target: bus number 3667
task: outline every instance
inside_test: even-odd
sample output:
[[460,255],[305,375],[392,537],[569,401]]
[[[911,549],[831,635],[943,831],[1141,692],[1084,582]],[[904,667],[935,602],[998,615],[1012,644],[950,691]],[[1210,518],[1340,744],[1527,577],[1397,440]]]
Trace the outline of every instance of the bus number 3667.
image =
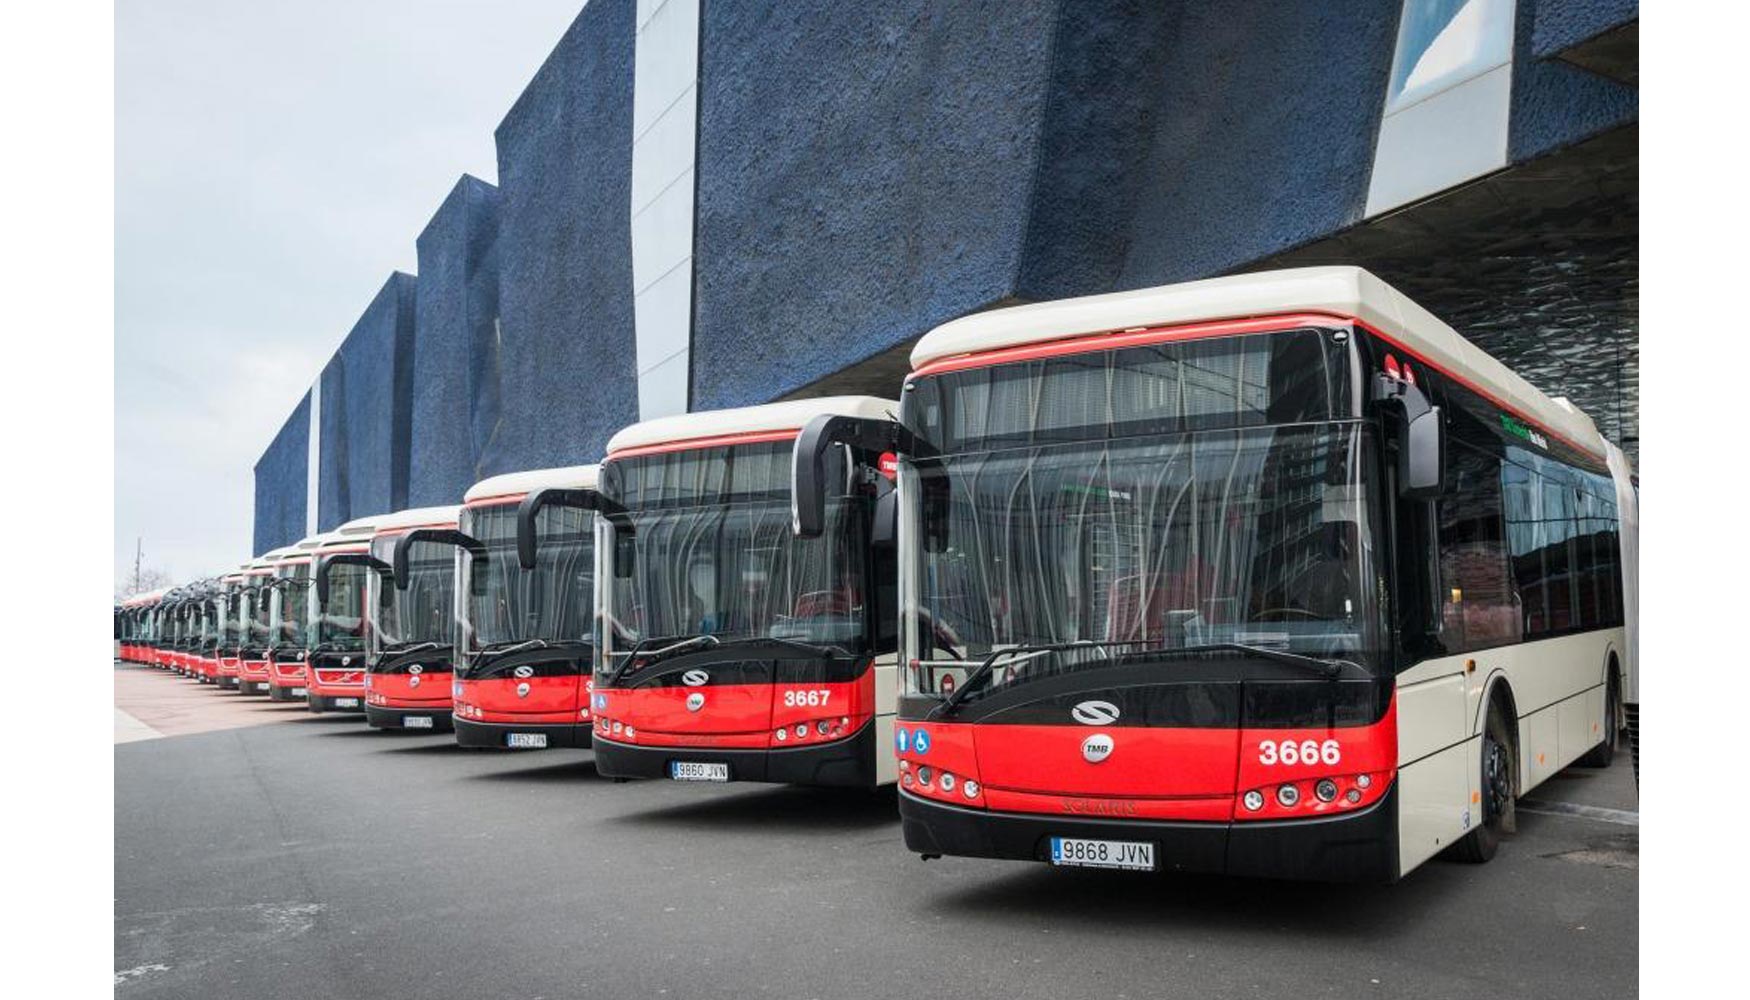
[[822,707],[826,705],[832,692],[828,689],[806,689],[804,690],[785,690],[783,702],[786,707]]
[[1341,761],[1340,743],[1334,739],[1327,739],[1322,742],[1308,739],[1299,741],[1286,740],[1281,741],[1269,740],[1262,741],[1259,746],[1258,762],[1262,765],[1287,765],[1321,763],[1333,766]]

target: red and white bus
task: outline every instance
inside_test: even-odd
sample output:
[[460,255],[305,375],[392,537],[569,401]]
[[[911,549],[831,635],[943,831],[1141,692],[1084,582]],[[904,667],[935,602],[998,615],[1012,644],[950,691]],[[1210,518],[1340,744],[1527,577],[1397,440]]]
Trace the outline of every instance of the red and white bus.
[[248,564],[244,571],[244,579],[239,595],[239,612],[237,657],[238,669],[238,690],[244,694],[268,694],[270,677],[267,653],[270,637],[271,613],[270,602],[275,562],[290,549],[275,549]]
[[198,583],[195,598],[192,604],[189,625],[189,640],[186,646],[189,665],[201,683],[219,685],[221,666],[219,652],[222,630],[221,609],[227,586],[224,577]]
[[397,563],[395,553],[397,540],[416,531],[455,531],[459,507],[452,505],[404,510],[379,518],[370,544],[371,566],[378,571],[367,576],[367,662],[365,712],[368,725],[381,729],[447,730],[451,728],[455,585],[457,572],[455,549],[444,543],[415,541]]
[[235,690],[239,688],[240,654],[245,626],[244,592],[248,584],[247,570],[250,566],[246,562],[238,570],[223,577],[212,603],[212,636],[207,648],[207,654],[213,662],[212,673],[218,687],[222,690]]
[[123,630],[121,656],[124,661],[144,665],[157,665],[153,646],[155,639],[154,627],[157,619],[157,610],[168,588],[160,588],[155,590],[135,595],[125,600],[123,604]]
[[528,749],[590,746],[590,672],[594,654],[591,615],[595,561],[592,526],[588,513],[559,506],[542,514],[536,526],[543,546],[540,559],[525,571],[516,557],[518,508],[528,494],[546,489],[593,490],[598,479],[596,465],[526,471],[490,477],[467,490],[455,529],[419,529],[401,536],[393,552],[396,584],[413,579],[413,563],[419,553],[444,544],[459,549],[452,722],[459,746]]
[[899,528],[905,679],[896,734],[904,842],[917,853],[1327,880],[1396,880],[1438,853],[1483,862],[1514,827],[1514,800],[1568,764],[1609,762],[1636,667],[1625,643],[1622,535],[1633,496],[1619,452],[1567,401],[1549,398],[1373,275],[1355,268],[1317,268],[1246,275],[991,311],[943,325],[916,344],[902,402]]
[[660,418],[625,428],[610,439],[597,491],[532,491],[519,514],[519,557],[526,563],[542,551],[531,530],[535,518],[563,505],[595,510],[598,641],[594,690],[596,769],[605,776],[872,787],[895,780],[894,756],[887,750],[896,704],[894,569],[892,545],[877,546],[871,536],[877,508],[891,491],[878,450],[852,445],[825,449],[822,475],[823,526],[814,538],[802,539],[791,531],[792,456],[802,427],[817,418],[890,422],[898,415],[895,402],[867,397],[833,397]]
[[306,704],[311,712],[319,714],[327,712],[364,713],[368,578],[381,567],[374,567],[368,548],[381,515],[350,520],[323,538],[313,551],[312,576],[314,584],[306,631]]

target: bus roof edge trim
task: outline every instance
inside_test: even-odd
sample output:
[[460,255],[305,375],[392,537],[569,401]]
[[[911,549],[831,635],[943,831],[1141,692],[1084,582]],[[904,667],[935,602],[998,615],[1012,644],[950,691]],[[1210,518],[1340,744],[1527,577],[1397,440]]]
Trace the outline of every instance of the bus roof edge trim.
[[599,466],[594,464],[529,470],[497,475],[477,482],[466,491],[463,498],[464,504],[491,498],[525,495],[533,490],[548,487],[586,489],[595,489],[599,480]]
[[973,314],[936,327],[919,340],[910,356],[914,371],[939,360],[1026,345],[1155,327],[1310,312],[1349,316],[1373,328],[1436,367],[1469,383],[1500,403],[1595,454],[1603,455],[1603,440],[1591,418],[1569,404],[1559,404],[1467,340],[1435,316],[1365,269],[1349,265],[1269,271],[1213,278],[1161,287],[1036,303]]
[[880,419],[897,419],[899,405],[896,401],[867,396],[833,396],[783,401],[746,407],[680,414],[643,421],[620,430],[606,444],[610,458],[617,453],[696,440],[700,442],[774,432],[797,432],[816,416],[824,414]]

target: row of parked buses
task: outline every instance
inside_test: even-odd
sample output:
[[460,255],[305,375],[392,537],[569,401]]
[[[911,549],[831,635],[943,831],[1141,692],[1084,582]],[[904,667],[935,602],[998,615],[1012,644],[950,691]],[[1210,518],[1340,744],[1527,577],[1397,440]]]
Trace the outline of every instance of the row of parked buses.
[[1568,764],[1608,764],[1635,705],[1635,487],[1623,456],[1567,401],[1547,397],[1370,273],[1346,267],[1257,274],[985,312],[942,325],[918,341],[898,399],[821,398],[647,420],[613,435],[601,464],[500,475],[471,487],[458,505],[361,518],[209,580],[135,599],[123,609],[124,656],[248,693],[306,700],[312,712],[358,712],[375,728],[453,730],[460,745],[497,748],[590,747],[607,777],[897,787],[905,843],[915,853],[1314,879],[1395,880],[1436,854],[1486,861],[1513,826],[1516,799]]

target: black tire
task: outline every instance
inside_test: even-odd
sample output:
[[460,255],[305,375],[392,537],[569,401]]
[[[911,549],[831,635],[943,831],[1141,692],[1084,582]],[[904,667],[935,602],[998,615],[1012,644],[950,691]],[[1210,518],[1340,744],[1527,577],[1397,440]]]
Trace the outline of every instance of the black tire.
[[1600,742],[1580,758],[1578,763],[1585,767],[1604,768],[1611,764],[1620,741],[1621,695],[1615,666],[1613,662],[1608,679],[1603,724],[1604,734]]
[[1514,791],[1516,767],[1515,750],[1507,713],[1501,701],[1492,699],[1484,729],[1481,754],[1481,821],[1447,851],[1452,860],[1475,864],[1485,863],[1496,855],[1502,836],[1515,831]]

